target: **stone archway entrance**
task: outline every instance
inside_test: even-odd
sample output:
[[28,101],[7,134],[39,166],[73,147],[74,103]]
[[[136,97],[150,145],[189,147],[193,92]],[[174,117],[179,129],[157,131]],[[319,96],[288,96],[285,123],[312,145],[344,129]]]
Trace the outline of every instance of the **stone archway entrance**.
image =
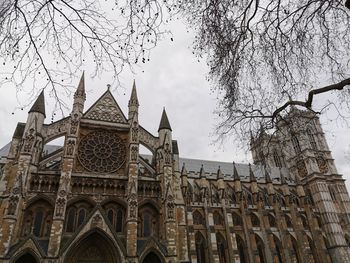
[[144,259],[142,263],[161,263],[161,261],[157,255],[153,252],[150,252]]
[[111,240],[107,239],[109,238],[97,232],[93,232],[86,237],[80,240],[75,246],[71,248],[69,253],[68,253],[66,258],[65,263],[116,263],[120,262],[119,258],[117,255],[117,248],[115,248]]
[[29,253],[27,253],[23,255],[14,262],[16,263],[37,263],[37,261],[35,257]]

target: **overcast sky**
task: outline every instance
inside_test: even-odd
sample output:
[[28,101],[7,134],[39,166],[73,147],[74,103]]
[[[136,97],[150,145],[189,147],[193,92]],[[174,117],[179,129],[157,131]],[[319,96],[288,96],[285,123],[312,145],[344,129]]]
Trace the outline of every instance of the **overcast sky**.
[[[204,61],[198,62],[191,52],[190,46],[192,41],[190,33],[185,33],[184,27],[178,23],[173,29],[174,41],[170,41],[170,36],[162,41],[157,48],[152,51],[150,61],[141,68],[136,68],[136,75],[127,70],[121,75],[122,86],[112,85],[111,89],[117,101],[127,116],[127,104],[130,94],[133,80],[135,78],[140,106],[139,115],[140,124],[152,133],[156,135],[163,107],[165,106],[173,132],[173,138],[177,140],[181,157],[232,162],[233,161],[246,163],[251,162],[251,155],[241,150],[238,143],[232,138],[223,145],[212,145],[214,137],[210,136],[214,131],[216,117],[213,113],[217,103],[216,94],[211,94],[209,84],[206,80],[207,69]],[[25,103],[26,98],[24,94],[19,94],[19,104],[15,91],[3,86],[0,90],[0,148],[10,141],[17,122],[25,122],[29,108],[22,110],[16,109],[21,103]],[[350,170],[349,159],[344,158],[349,148],[350,142],[349,138],[350,130],[344,122],[330,121],[326,116],[321,117],[329,144],[340,173],[344,174],[346,179],[350,179]],[[85,106],[85,111],[107,90],[106,85],[113,82],[111,75],[105,74],[97,78],[91,79],[92,69],[85,66],[85,83],[87,91],[87,99]],[[53,99],[46,94],[46,124],[51,122]],[[58,120],[62,116],[57,113],[54,120]],[[67,98],[70,104],[73,98]],[[74,83],[78,84],[79,78]],[[350,187],[350,181],[346,184]]]

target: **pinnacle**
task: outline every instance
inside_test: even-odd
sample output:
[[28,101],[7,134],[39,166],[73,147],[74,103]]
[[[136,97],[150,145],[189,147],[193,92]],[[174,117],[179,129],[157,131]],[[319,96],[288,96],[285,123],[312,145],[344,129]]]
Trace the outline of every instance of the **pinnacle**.
[[271,183],[272,181],[270,176],[265,166],[265,179],[266,183]]
[[234,181],[239,180],[240,180],[240,178],[238,174],[238,172],[236,168],[235,162],[233,162],[233,173]]
[[158,132],[163,129],[167,129],[171,131],[172,131],[168,118],[164,107],[163,110],[162,115],[160,123],[158,130]]
[[249,166],[250,180],[252,182],[256,182],[256,179],[251,167],[251,165],[249,162]]
[[185,163],[183,163],[182,170],[181,171],[181,175],[183,175],[187,176],[187,171],[185,167]]
[[224,176],[221,170],[220,165],[217,172],[217,179],[224,179]]
[[82,97],[85,99],[86,96],[85,91],[85,79],[84,72],[85,74],[84,70],[80,79],[78,87],[74,95],[74,98],[79,97],[77,96]]
[[45,105],[44,90],[42,90],[40,94],[29,111],[28,113],[35,112],[42,113],[46,118],[45,109]]
[[139,106],[137,95],[136,84],[134,79],[133,84],[132,90],[130,98],[128,105],[129,107],[132,106]]

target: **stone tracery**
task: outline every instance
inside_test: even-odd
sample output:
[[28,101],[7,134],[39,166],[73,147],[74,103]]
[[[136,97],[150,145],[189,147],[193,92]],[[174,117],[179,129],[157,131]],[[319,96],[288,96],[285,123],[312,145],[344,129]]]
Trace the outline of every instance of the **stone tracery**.
[[117,170],[122,166],[125,161],[126,150],[125,145],[122,139],[117,135],[111,132],[101,131],[94,131],[83,137],[79,145],[78,152],[78,157],[81,164],[88,170],[92,172],[102,172],[104,173],[113,172]]

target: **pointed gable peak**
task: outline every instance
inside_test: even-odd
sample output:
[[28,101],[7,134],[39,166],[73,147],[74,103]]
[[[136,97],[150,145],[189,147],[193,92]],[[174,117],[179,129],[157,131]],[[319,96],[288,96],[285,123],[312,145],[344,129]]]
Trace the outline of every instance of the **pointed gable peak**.
[[35,112],[36,112],[43,114],[46,118],[45,109],[45,105],[44,90],[42,90],[40,94],[29,111],[28,113]]
[[88,119],[118,123],[122,123],[126,124],[127,120],[115,99],[110,90],[108,89],[87,111],[84,115],[84,118]]
[[86,98],[85,87],[85,78],[84,74],[85,72],[83,71],[82,75],[79,82],[77,89],[74,95],[74,98],[81,97],[84,99]]
[[135,80],[134,80],[132,89],[130,99],[128,104],[129,108],[131,106],[139,106],[138,98],[137,97],[137,93]]
[[168,118],[164,107],[163,110],[162,115],[160,123],[158,130],[158,132],[163,129],[167,129],[171,131],[172,131]]

